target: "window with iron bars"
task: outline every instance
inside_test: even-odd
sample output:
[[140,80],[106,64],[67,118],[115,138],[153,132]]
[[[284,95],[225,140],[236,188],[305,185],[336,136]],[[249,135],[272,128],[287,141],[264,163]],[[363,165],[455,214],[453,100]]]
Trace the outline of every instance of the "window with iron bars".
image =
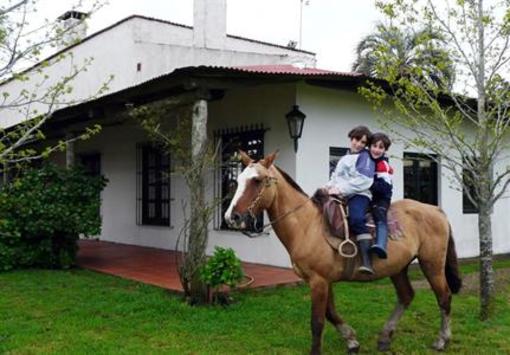
[[[238,158],[238,150],[244,150],[253,160],[262,159],[264,155],[264,136],[266,129],[261,125],[253,125],[251,126],[215,131],[215,141],[220,143],[220,154],[215,176],[214,191],[215,198],[221,201],[214,220],[214,229],[229,230],[230,228],[225,222],[223,217],[231,202],[233,195],[237,188],[237,178],[244,168]],[[257,224],[263,225],[263,212],[257,216]]]
[[413,153],[404,153],[404,198],[408,198],[434,205],[438,205],[438,163],[430,156],[425,154]]
[[148,144],[137,144],[137,189],[136,193],[137,197],[137,225],[143,225],[170,226],[171,199],[170,192],[170,157],[155,146]]

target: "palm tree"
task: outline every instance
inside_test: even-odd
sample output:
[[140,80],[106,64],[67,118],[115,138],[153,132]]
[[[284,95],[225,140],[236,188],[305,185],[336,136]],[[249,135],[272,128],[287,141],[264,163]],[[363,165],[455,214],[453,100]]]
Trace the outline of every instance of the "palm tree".
[[376,28],[376,32],[365,37],[358,44],[356,50],[357,58],[352,67],[353,71],[359,72],[375,78],[384,78],[390,76],[394,78],[414,76],[438,87],[446,87],[451,88],[454,77],[453,63],[443,45],[443,38],[439,33],[431,29],[424,29],[414,32],[404,32],[394,26],[386,26],[380,23]]

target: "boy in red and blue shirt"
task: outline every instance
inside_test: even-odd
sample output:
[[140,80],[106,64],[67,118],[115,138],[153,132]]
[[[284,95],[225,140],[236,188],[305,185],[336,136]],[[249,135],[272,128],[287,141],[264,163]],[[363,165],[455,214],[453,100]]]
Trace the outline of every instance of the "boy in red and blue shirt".
[[372,193],[372,212],[374,220],[376,233],[376,240],[374,244],[370,249],[370,252],[375,253],[379,258],[384,259],[388,258],[386,250],[388,237],[387,213],[391,203],[392,193],[392,178],[393,170],[389,164],[385,154],[391,145],[391,141],[387,135],[383,133],[374,133],[371,137],[369,144],[370,155],[375,162],[375,172],[374,181],[370,189]]

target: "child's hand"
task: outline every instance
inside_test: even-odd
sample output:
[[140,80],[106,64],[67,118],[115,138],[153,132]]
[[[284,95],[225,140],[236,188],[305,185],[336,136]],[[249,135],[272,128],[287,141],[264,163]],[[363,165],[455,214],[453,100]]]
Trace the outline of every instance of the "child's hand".
[[333,195],[339,195],[341,194],[339,189],[337,187],[331,186],[327,188],[328,192],[328,194]]

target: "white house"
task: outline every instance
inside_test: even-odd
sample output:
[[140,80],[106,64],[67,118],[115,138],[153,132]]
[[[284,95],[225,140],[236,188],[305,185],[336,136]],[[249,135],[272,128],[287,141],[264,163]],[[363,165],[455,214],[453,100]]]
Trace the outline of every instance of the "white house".
[[[115,73],[115,80],[108,95],[59,111],[48,127],[56,138],[95,122],[103,123],[103,132],[89,140],[77,143],[73,149],[77,160],[106,176],[109,182],[102,195],[101,211],[103,222],[100,239],[114,242],[173,249],[183,222],[181,203],[187,196],[182,179],[173,173],[169,180],[160,178],[163,171],[171,170],[172,162],[150,146],[142,129],[125,115],[126,106],[148,103],[171,97],[179,97],[195,92],[205,93],[208,110],[208,133],[211,138],[222,138],[224,152],[221,159],[226,163],[234,148],[241,147],[256,155],[279,149],[278,164],[309,194],[328,180],[330,167],[347,145],[347,132],[355,125],[364,124],[377,131],[376,115],[355,89],[367,79],[360,74],[331,72],[314,68],[315,59],[312,53],[224,35],[224,24],[213,24],[214,28],[223,29],[219,37],[209,38],[207,15],[212,15],[224,22],[224,1],[215,1],[216,8],[209,12],[205,7],[213,2],[195,0],[195,21],[202,19],[206,27],[196,22],[193,28],[133,15],[69,49],[84,57],[92,51],[96,59],[86,78],[78,80],[78,94],[85,95],[108,74]],[[409,197],[440,205],[448,216],[453,227],[459,255],[463,257],[478,255],[477,217],[463,202],[463,194],[450,187],[446,170],[418,152],[396,144],[390,149],[395,173],[395,198]],[[222,211],[220,207],[211,226],[208,250],[216,245],[232,247],[244,261],[289,267],[289,258],[273,232],[251,240],[238,232],[226,229],[222,222]],[[510,209],[510,201],[502,198],[495,209],[493,220],[494,252],[510,253],[509,222],[504,211]],[[240,168],[236,163],[211,173],[207,188],[210,196],[224,196]],[[297,152],[289,135],[285,115],[296,104],[306,115],[303,133]],[[66,159],[63,155],[54,157],[58,162]],[[168,117],[170,125],[174,118]]]

